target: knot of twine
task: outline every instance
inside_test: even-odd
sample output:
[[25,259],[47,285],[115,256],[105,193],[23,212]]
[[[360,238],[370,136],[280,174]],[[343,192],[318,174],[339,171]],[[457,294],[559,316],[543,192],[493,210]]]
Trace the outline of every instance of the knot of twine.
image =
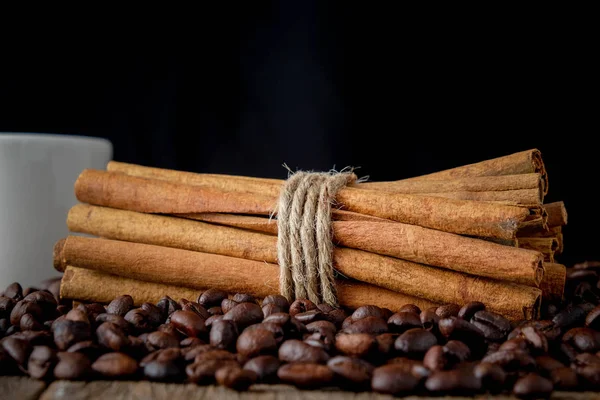
[[357,177],[353,172],[308,172],[300,171],[290,175],[281,190],[278,206],[278,260],[280,267],[280,293],[290,300],[297,298],[307,298],[316,304],[323,303],[337,307],[337,299],[332,258],[333,248],[332,238],[331,209],[338,191],[345,186],[356,181]]

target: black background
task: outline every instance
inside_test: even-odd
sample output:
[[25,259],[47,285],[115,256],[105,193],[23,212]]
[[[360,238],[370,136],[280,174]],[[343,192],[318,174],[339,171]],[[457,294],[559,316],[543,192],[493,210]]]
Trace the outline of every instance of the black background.
[[566,252],[560,260],[568,264],[600,257],[595,233],[600,222],[596,208],[596,185],[599,169],[596,159],[598,77],[592,71],[596,47],[584,23],[529,14],[498,20],[486,17],[465,22],[429,20],[429,15],[408,15],[368,5],[337,7],[334,3],[306,2],[257,3],[201,12],[185,18],[171,20],[175,25],[150,21],[143,29],[136,26],[86,20],[59,27],[59,23],[17,42],[5,39],[0,55],[0,131],[60,133],[106,137],[113,142],[115,160],[183,170],[285,178],[284,162],[295,168],[321,170],[354,166],[373,180],[400,179],[538,147],[542,152],[551,179],[548,201],[565,200],[569,214],[569,224],[565,231]]

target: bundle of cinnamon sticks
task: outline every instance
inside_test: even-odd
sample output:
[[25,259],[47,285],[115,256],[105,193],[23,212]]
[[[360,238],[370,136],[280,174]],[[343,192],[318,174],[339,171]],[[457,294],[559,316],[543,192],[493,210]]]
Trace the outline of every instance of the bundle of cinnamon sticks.
[[[555,263],[555,255],[563,251],[562,226],[568,222],[563,202],[543,205],[548,189],[547,175],[539,150],[530,150],[432,174],[399,181],[358,183],[341,189],[336,197],[337,207],[333,212],[334,266],[338,273],[337,288],[339,304],[350,307],[370,303],[395,310],[407,302],[426,308],[439,304],[483,301],[491,309],[514,320],[537,318],[542,299],[562,298],[566,273],[564,266]],[[242,292],[263,296],[279,292],[279,269],[277,263],[277,224],[273,217],[283,180],[195,173],[153,168],[111,161],[105,171],[84,170],[75,184],[75,194],[81,203],[70,210],[67,221],[70,231],[97,237],[69,236],[56,244],[54,266],[64,273],[60,296],[85,301],[108,301],[116,294],[129,293],[138,301],[156,301],[166,294],[176,297],[190,297],[190,291],[214,287],[233,293]]]

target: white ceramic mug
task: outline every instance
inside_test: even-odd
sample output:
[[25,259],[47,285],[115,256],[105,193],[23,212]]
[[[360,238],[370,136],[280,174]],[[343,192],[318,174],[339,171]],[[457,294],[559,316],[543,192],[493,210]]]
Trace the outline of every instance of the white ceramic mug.
[[46,134],[0,133],[0,292],[12,282],[19,282],[24,287],[39,285],[43,280],[61,275],[52,267],[52,253],[55,242],[68,234],[66,218],[69,209],[77,203],[74,193],[74,183],[83,169],[87,168],[104,169],[112,157],[112,143],[106,139],[75,136]]

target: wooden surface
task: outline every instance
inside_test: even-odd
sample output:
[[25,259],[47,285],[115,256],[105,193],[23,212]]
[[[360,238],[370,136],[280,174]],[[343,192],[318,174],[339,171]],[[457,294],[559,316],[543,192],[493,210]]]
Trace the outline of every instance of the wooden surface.
[[[216,386],[199,386],[191,384],[167,384],[144,381],[135,382],[119,381],[72,382],[66,381],[56,381],[46,387],[46,383],[24,377],[0,377],[0,400],[10,399],[27,400],[33,399],[46,400],[73,400],[96,399],[127,400],[173,400],[177,399],[196,400],[226,399],[231,400],[337,400],[345,399],[360,400],[391,400],[395,397],[373,393],[359,393],[335,391],[300,391],[293,387],[285,385],[254,385],[248,392],[239,392]],[[551,399],[562,400],[600,399],[600,392],[555,392]],[[498,396],[478,395],[477,399],[515,400],[513,396]],[[436,397],[430,399],[441,400],[454,400],[465,399],[462,397]],[[429,399],[425,397],[409,396],[404,399],[422,400]]]

